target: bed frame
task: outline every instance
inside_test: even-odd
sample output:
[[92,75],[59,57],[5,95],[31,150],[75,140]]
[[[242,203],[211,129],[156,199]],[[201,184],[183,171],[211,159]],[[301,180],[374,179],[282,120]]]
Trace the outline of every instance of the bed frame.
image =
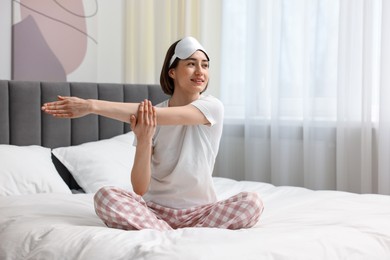
[[[16,81],[0,80],[0,144],[24,145],[39,145],[50,148],[62,147],[81,144],[87,142],[105,139],[130,131],[129,125],[118,121],[95,115],[90,115],[76,119],[59,119],[46,114],[41,111],[41,105],[46,102],[56,100],[57,95],[69,96],[123,102],[139,102],[145,99],[150,99],[154,105],[168,98],[162,91],[159,85],[131,84],[104,84],[94,83],[60,82]],[[61,176],[71,189],[81,189],[66,168],[53,156],[53,161]]]

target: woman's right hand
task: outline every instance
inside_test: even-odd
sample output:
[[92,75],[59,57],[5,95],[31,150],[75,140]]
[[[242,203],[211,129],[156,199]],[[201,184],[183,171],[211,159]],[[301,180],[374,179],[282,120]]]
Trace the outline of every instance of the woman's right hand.
[[83,99],[76,97],[70,97],[58,96],[58,101],[46,103],[41,107],[42,111],[55,117],[66,118],[76,118],[84,116],[91,113],[92,109],[92,101]]

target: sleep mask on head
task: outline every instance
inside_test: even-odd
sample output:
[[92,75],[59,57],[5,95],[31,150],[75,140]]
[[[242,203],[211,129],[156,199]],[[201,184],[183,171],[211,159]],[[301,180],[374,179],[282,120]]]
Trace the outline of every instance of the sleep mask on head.
[[170,60],[169,66],[171,66],[175,60],[177,58],[182,59],[186,59],[189,57],[198,50],[200,50],[205,53],[206,56],[209,61],[208,53],[207,55],[207,53],[203,47],[195,38],[191,37],[185,37],[177,43],[174,54]]

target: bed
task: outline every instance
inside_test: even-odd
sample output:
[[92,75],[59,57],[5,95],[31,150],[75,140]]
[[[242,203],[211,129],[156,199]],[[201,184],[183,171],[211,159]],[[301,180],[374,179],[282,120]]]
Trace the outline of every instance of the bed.
[[255,227],[249,229],[229,230],[210,228],[187,228],[161,232],[153,230],[129,231],[107,228],[94,212],[93,195],[98,188],[105,185],[117,185],[131,190],[127,180],[134,152],[132,145],[134,137],[127,124],[93,115],[77,119],[57,119],[44,114],[39,110],[42,103],[55,99],[57,95],[73,95],[83,97],[128,102],[135,102],[148,98],[155,104],[167,98],[156,85],[8,81],[2,80],[0,84],[0,259],[159,259],[257,259],[390,259],[390,196],[370,194],[358,194],[336,191],[315,191],[303,188],[282,186],[276,187],[267,183],[234,180],[215,176],[214,181],[219,199],[223,199],[242,191],[257,191],[264,202],[265,208],[260,220]]

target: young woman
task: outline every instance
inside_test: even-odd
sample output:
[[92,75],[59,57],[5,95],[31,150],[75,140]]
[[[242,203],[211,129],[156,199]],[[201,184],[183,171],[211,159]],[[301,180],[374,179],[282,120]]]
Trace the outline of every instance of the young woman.
[[213,96],[203,94],[208,85],[209,55],[197,40],[191,37],[186,37],[174,43],[167,51],[160,78],[161,87],[166,94],[170,95],[170,99],[154,107],[148,99],[140,103],[121,103],[96,100],[86,100],[75,97],[59,97],[58,101],[47,103],[41,108],[47,113],[57,117],[75,118],[93,113],[130,123],[136,137],[136,151],[131,176],[133,191],[122,190],[116,187],[103,187],[94,196],[96,214],[104,221],[107,226],[129,230],[146,228],[162,230],[167,230],[186,227],[213,227],[233,229],[248,228],[256,224],[263,210],[263,205],[258,195],[252,192],[243,192],[223,201],[217,201],[212,178],[212,173],[222,132],[223,118],[223,104]]

